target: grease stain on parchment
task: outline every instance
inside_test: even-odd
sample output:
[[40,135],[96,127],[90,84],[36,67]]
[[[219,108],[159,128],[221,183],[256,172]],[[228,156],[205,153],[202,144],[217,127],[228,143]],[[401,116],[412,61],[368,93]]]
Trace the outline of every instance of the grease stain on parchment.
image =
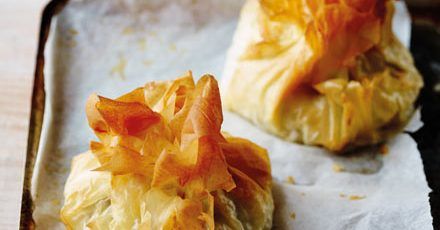
[[122,79],[120,80],[125,80],[126,78],[125,73],[125,69],[127,64],[127,60],[124,56],[120,56],[119,59],[118,63],[114,66],[112,68],[110,73],[112,76],[115,75],[119,76]]
[[147,46],[147,42],[146,38],[142,38],[138,40],[137,43],[139,47],[142,51],[146,50]]

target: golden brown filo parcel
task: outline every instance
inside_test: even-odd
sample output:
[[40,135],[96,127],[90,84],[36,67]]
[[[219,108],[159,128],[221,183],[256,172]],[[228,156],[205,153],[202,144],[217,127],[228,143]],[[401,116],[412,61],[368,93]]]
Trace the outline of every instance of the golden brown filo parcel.
[[351,147],[369,145],[381,142],[400,131],[413,114],[415,101],[423,84],[422,79],[415,67],[410,53],[399,41],[392,32],[393,1],[374,0],[248,0],[242,10],[238,26],[228,56],[225,72],[225,107],[239,114],[268,131],[288,140],[306,144],[323,146],[334,151],[340,151]]
[[271,229],[274,206],[271,190],[272,184],[270,164],[266,150],[247,140],[241,138],[226,136],[221,133],[222,115],[220,96],[216,80],[211,76],[203,76],[195,85],[192,75],[188,74],[173,81],[159,82],[152,82],[114,100],[92,94],[87,103],[87,115],[90,126],[99,138],[99,142],[91,142],[90,151],[79,155],[73,159],[71,172],[66,183],[64,192],[65,200],[61,213],[62,220],[67,228],[72,229],[241,229]]

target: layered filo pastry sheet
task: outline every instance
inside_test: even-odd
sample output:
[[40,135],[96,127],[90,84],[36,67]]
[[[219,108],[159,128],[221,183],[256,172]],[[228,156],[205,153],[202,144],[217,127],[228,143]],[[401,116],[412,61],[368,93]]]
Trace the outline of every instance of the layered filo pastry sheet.
[[188,74],[173,81],[152,82],[114,100],[95,95],[89,97],[86,108],[88,121],[99,140],[90,144],[90,151],[77,155],[73,160],[70,174],[66,183],[64,192],[65,200],[61,212],[61,218],[67,229],[271,229],[274,206],[271,189],[272,184],[270,164],[266,150],[245,139],[234,137],[221,133],[222,117],[222,110],[217,81],[211,76],[203,76],[195,85],[192,75]]
[[311,145],[319,145],[338,153],[354,147],[375,144],[385,140],[402,129],[413,113],[415,101],[423,84],[422,79],[415,67],[409,51],[401,44],[392,31],[393,1],[383,0],[247,0],[243,8],[228,56],[224,76],[225,95],[224,100],[225,107],[241,115],[264,129],[285,139]]

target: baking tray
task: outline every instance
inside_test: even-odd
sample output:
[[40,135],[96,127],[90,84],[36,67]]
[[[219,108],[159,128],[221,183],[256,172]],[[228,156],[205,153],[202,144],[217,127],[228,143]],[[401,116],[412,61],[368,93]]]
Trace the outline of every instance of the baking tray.
[[41,135],[44,114],[46,94],[44,87],[44,71],[45,61],[44,52],[49,34],[52,18],[63,9],[68,0],[51,0],[46,6],[43,11],[41,21],[38,41],[36,63],[34,77],[34,82],[31,103],[31,111],[29,125],[28,140],[26,156],[25,171],[24,179],[23,183],[22,200],[20,216],[20,229],[34,229],[35,227],[32,216],[33,210],[33,203],[31,195],[31,181]]
[[[43,120],[45,108],[44,108],[46,96],[44,88],[44,74],[46,42],[48,38],[51,27],[52,18],[62,11],[68,0],[52,0],[44,9],[42,17],[40,30],[33,91],[32,96],[32,105],[28,138],[28,146],[26,156],[26,164],[23,188],[22,202],[20,224],[20,229],[33,229],[35,226],[32,218],[33,208],[33,203],[31,195],[31,180],[40,141]],[[439,209],[440,205],[439,190],[439,176],[440,154],[438,144],[440,138],[438,125],[438,121],[434,121],[440,117],[439,106],[439,96],[433,87],[424,87],[420,101],[422,108],[422,119],[425,123],[425,127],[412,136],[417,140],[424,161],[426,177],[430,186],[433,190],[430,196],[431,210],[434,222],[434,227],[439,227]],[[418,67],[421,71],[428,86],[438,84],[439,76],[438,69],[433,65],[426,65],[427,61],[434,63],[438,63],[439,57],[435,55],[440,53],[438,41],[440,41],[438,31],[431,25],[422,22],[423,25],[413,25],[412,44],[412,50]],[[432,53],[433,49],[437,51]],[[432,52],[425,52],[428,50]]]

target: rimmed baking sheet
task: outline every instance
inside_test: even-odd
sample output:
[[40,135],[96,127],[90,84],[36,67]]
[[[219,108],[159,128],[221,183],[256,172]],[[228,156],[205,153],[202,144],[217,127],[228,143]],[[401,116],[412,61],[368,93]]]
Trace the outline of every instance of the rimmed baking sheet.
[[[228,0],[224,1],[164,0],[143,1],[139,0],[70,0],[63,9],[64,1],[53,1],[46,13],[52,19],[47,42],[40,39],[47,47],[39,45],[47,65],[40,65],[36,75],[41,81],[43,70],[46,95],[43,128],[40,139],[31,133],[32,138],[30,149],[39,139],[38,152],[34,168],[30,162],[26,166],[33,169],[30,183],[31,199],[35,208],[24,213],[31,213],[38,229],[55,229],[62,228],[59,218],[59,210],[63,201],[62,191],[70,166],[71,157],[87,150],[89,141],[96,139],[87,124],[84,108],[86,99],[93,92],[110,97],[115,97],[153,80],[172,79],[191,69],[196,77],[204,73],[211,73],[221,79],[224,63],[243,1]],[[349,157],[334,157],[321,149],[284,142],[262,131],[233,114],[225,112],[224,130],[234,135],[248,138],[267,148],[270,152],[275,183],[274,191],[276,206],[274,226],[279,229],[369,229],[373,228],[396,229],[416,227],[420,229],[432,229],[428,198],[429,188],[426,183],[423,167],[415,142],[406,134],[401,134],[388,142],[389,153],[385,155],[377,154],[378,150],[373,148]],[[42,84],[38,84],[34,96],[35,105],[38,101],[40,107],[34,108],[35,130],[38,134],[38,115],[42,110],[41,102]],[[399,14],[398,32],[408,43],[409,37],[407,15]],[[49,27],[47,18],[42,27],[42,38]],[[22,218],[23,227],[30,219]],[[416,117],[413,123],[419,123]]]

